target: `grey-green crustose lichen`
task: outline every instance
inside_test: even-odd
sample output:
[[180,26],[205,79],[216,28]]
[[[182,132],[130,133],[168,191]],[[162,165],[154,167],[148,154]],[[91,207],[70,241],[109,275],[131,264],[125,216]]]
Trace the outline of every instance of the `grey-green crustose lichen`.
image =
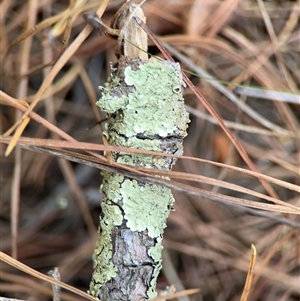
[[135,180],[125,180],[122,185],[120,190],[123,198],[123,206],[125,219],[127,220],[126,225],[133,231],[141,231],[148,230],[148,236],[155,238],[161,236],[166,225],[166,221],[171,207],[174,201],[172,194],[170,193],[170,189],[156,185],[145,184],[141,185]]
[[[179,65],[170,62],[162,61],[145,62],[137,61],[127,61],[119,64],[119,69],[111,69],[111,76],[105,87],[101,87],[102,95],[97,104],[108,116],[105,134],[110,145],[135,148],[172,154],[182,154],[182,140],[187,135],[186,131],[189,120],[184,104],[182,94],[183,83]],[[140,233],[142,238],[141,243],[147,245],[145,254],[149,257],[144,264],[149,264],[153,267],[147,283],[147,295],[149,299],[156,296],[156,281],[161,268],[162,261],[161,257],[163,232],[166,226],[166,221],[174,200],[170,189],[157,185],[142,182],[109,172],[103,172],[104,179],[101,189],[104,196],[101,206],[102,210],[99,231],[99,239],[94,256],[94,263],[95,269],[90,287],[90,294],[97,297],[102,296],[99,293],[108,282],[113,283],[114,277],[120,280],[116,274],[127,267],[124,263],[120,263],[120,259],[115,252],[116,248],[124,242],[120,242],[116,245],[110,242],[117,236],[121,239],[124,229],[130,229],[130,233]],[[115,161],[123,164],[169,170],[174,162],[175,158],[160,157],[122,152],[111,152]],[[113,284],[114,290],[118,284]]]

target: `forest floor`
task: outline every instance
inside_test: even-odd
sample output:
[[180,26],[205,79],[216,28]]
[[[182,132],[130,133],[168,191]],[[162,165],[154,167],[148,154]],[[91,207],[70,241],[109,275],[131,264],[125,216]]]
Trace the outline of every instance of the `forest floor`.
[[[184,97],[191,120],[184,144],[184,158],[178,160],[171,175],[175,203],[164,234],[163,269],[156,284],[159,291],[173,284],[177,291],[200,288],[199,293],[173,299],[181,301],[267,301],[295,301],[300,299],[300,241],[299,237],[300,189],[300,150],[299,139],[300,105],[299,91],[300,79],[300,29],[299,25],[300,5],[298,1],[210,0],[147,0],[143,6],[149,28],[160,40],[168,45],[168,50],[215,112],[212,116],[190,88],[185,88]],[[92,258],[99,220],[101,193],[99,189],[102,177],[97,162],[84,155],[92,142],[96,148],[92,151],[105,150],[98,121],[106,117],[94,104],[100,96],[99,86],[107,82],[110,64],[118,62],[115,54],[116,40],[89,28],[82,15],[86,12],[104,11],[102,19],[107,25],[124,1],[76,1],[19,1],[3,0],[0,5],[1,31],[1,144],[0,196],[1,200],[0,239],[1,254],[0,289],[2,297],[26,300],[52,300],[53,292],[48,278],[42,277],[57,266],[61,280],[70,285],[74,293],[62,289],[61,300],[87,300],[74,289],[87,292],[93,269]],[[20,138],[16,137],[17,145],[9,156],[4,155],[18,122],[22,116],[21,109],[33,105],[33,111],[39,115],[32,115]],[[215,120],[217,116],[223,121],[234,137],[234,143]],[[163,57],[159,51],[149,37],[149,54]],[[250,264],[254,264],[254,273],[244,289]],[[59,139],[68,140],[68,149],[60,143]],[[176,183],[188,185],[177,190]]]

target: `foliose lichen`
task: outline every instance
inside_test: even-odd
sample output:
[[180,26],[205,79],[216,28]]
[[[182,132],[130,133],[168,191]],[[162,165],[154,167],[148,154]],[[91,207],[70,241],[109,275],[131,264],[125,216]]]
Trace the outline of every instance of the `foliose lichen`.
[[[142,63],[137,67],[129,65],[124,69],[124,74],[122,78],[114,79],[114,71],[116,77],[118,74],[114,68],[109,82],[102,89],[102,96],[96,104],[108,114],[108,121],[106,125],[106,129],[104,133],[110,145],[128,147],[159,152],[167,152],[173,154],[182,154],[182,139],[187,135],[186,131],[189,120],[185,107],[182,95],[183,82],[179,64],[166,61],[154,61],[152,62]],[[160,169],[170,169],[170,164],[165,164],[167,160],[150,156],[136,154],[118,153],[113,152],[113,156],[116,162],[129,165],[134,165]],[[173,147],[169,150],[162,146],[162,139],[174,139]]]
[[[117,174],[115,175],[107,173],[106,178],[107,180],[103,182],[102,189],[104,196],[101,207],[102,211],[102,217],[100,220],[99,231],[99,237],[93,257],[94,267],[91,284],[88,293],[93,296],[98,297],[99,290],[102,284],[108,281],[112,278],[116,276],[117,269],[113,264],[111,260],[113,247],[112,242],[112,230],[114,226],[118,226],[122,224],[123,218],[122,212],[118,206],[113,203],[118,203],[120,196],[117,189],[119,187],[123,177]],[[111,187],[116,189],[111,189]]]
[[[189,119],[183,103],[182,90],[183,83],[181,75],[176,69],[176,65],[169,62],[154,61],[146,64],[141,64],[137,70],[133,70],[131,66],[125,67],[125,82],[128,86],[132,86],[136,89],[127,95],[122,95],[113,93],[118,86],[119,82],[114,88],[112,82],[110,88],[105,90],[97,104],[100,108],[109,114],[116,113],[121,115],[118,118],[114,117],[115,122],[110,128],[112,136],[114,132],[126,137],[136,137],[137,134],[142,133],[146,136],[150,136],[157,135],[161,137],[165,137],[172,135],[186,136],[186,130]],[[133,145],[135,141],[129,141]]]
[[166,225],[166,221],[169,214],[170,208],[174,201],[171,191],[167,188],[158,185],[146,184],[141,185],[135,180],[130,180],[128,179],[123,182],[120,189],[123,199],[124,218],[127,220],[126,225],[133,231],[143,231],[147,230],[150,237],[155,238],[161,236]]

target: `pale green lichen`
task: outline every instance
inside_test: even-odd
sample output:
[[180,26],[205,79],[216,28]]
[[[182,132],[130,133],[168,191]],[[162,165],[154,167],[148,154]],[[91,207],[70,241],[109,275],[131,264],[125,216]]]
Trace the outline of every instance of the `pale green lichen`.
[[121,115],[115,119],[111,129],[126,137],[132,137],[139,133],[146,135],[158,135],[165,138],[169,135],[177,135],[186,136],[187,123],[189,122],[188,115],[184,107],[182,95],[182,87],[183,83],[181,75],[171,62],[164,62],[156,61],[140,65],[138,70],[133,70],[129,65],[125,69],[125,83],[129,86],[134,86],[134,91],[124,95],[114,94],[113,83],[109,85],[109,89],[104,88],[102,97],[96,104],[109,114],[114,113],[120,110],[122,111]]
[[[183,80],[177,64],[165,61],[154,61],[139,65],[138,69],[134,71],[130,65],[125,68],[123,82],[111,76],[109,82],[102,89],[102,95],[97,104],[101,109],[108,113],[108,122],[104,133],[107,138],[110,145],[129,147],[146,150],[159,152],[164,151],[161,147],[162,139],[168,137],[175,137],[182,138],[186,136],[186,131],[189,120],[188,115],[185,109],[182,93]],[[165,160],[157,159],[155,161],[153,156],[134,154],[124,154],[117,156],[113,153],[115,160],[119,163],[147,167],[164,168]],[[178,154],[182,154],[182,144],[178,142]]]
[[161,253],[163,249],[163,247],[161,243],[162,242],[162,238],[160,237],[158,238],[157,239],[157,243],[152,247],[148,250],[148,254],[153,258],[155,262],[157,262],[161,261]]
[[149,298],[155,298],[157,295],[156,291],[155,291],[157,279],[161,269],[162,265],[162,257],[161,255],[163,247],[161,243],[162,241],[162,237],[158,237],[157,240],[156,244],[148,250],[148,254],[152,257],[156,264],[155,265],[149,289],[148,288],[147,294]]
[[170,208],[174,201],[171,191],[167,188],[158,185],[146,184],[141,185],[135,180],[125,180],[122,184],[120,190],[123,197],[123,202],[124,216],[127,221],[126,224],[132,231],[143,231],[148,230],[148,235],[153,238],[159,237],[161,236],[166,225],[166,221],[169,214]]
[[93,296],[98,297],[99,289],[103,283],[107,282],[112,278],[116,276],[116,268],[111,261],[112,257],[112,250],[111,233],[114,225],[121,225],[123,220],[123,216],[120,208],[116,205],[109,204],[108,202],[103,201],[102,205],[103,219],[100,220],[99,233],[99,237],[93,257],[94,267],[94,271],[92,277],[92,279],[88,293]]
[[103,183],[101,186],[101,190],[105,195],[106,199],[116,203],[122,199],[122,195],[120,191],[120,186],[124,179],[124,176],[123,176],[119,174],[115,174],[108,172],[104,171],[102,172],[103,178]]
[[105,94],[110,92],[111,91],[119,84],[120,80],[118,77],[114,76],[114,74],[117,70],[118,69],[112,66],[114,65],[110,64],[110,76],[108,77],[108,81],[106,82],[104,88],[103,86],[99,86],[99,90],[102,90],[104,93]]
[[156,298],[158,294],[157,294],[156,290],[156,286],[157,276],[156,277],[151,279],[153,280],[151,281],[149,289],[147,290],[147,294],[148,298],[153,299],[151,298]]

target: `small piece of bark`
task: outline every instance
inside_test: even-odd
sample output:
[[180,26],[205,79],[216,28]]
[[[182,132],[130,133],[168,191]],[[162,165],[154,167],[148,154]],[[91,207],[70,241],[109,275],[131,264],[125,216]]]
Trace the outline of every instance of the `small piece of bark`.
[[[142,301],[156,296],[155,288],[158,275],[161,268],[162,239],[166,221],[174,201],[171,190],[161,186],[141,182],[120,175],[107,172],[103,172],[104,179],[101,188],[104,196],[101,204],[102,212],[100,217],[99,238],[94,255],[94,272],[89,293],[106,301]],[[107,128],[105,134],[109,144],[115,146],[131,147],[170,154],[181,154],[183,138],[187,135],[186,131],[189,120],[186,112],[182,95],[183,85],[179,64],[163,61],[143,61],[122,56],[117,69],[112,68],[110,79],[102,89],[102,97],[97,103],[108,116]],[[158,157],[120,152],[112,152],[113,160],[118,163],[165,170],[170,170],[176,158]]]

